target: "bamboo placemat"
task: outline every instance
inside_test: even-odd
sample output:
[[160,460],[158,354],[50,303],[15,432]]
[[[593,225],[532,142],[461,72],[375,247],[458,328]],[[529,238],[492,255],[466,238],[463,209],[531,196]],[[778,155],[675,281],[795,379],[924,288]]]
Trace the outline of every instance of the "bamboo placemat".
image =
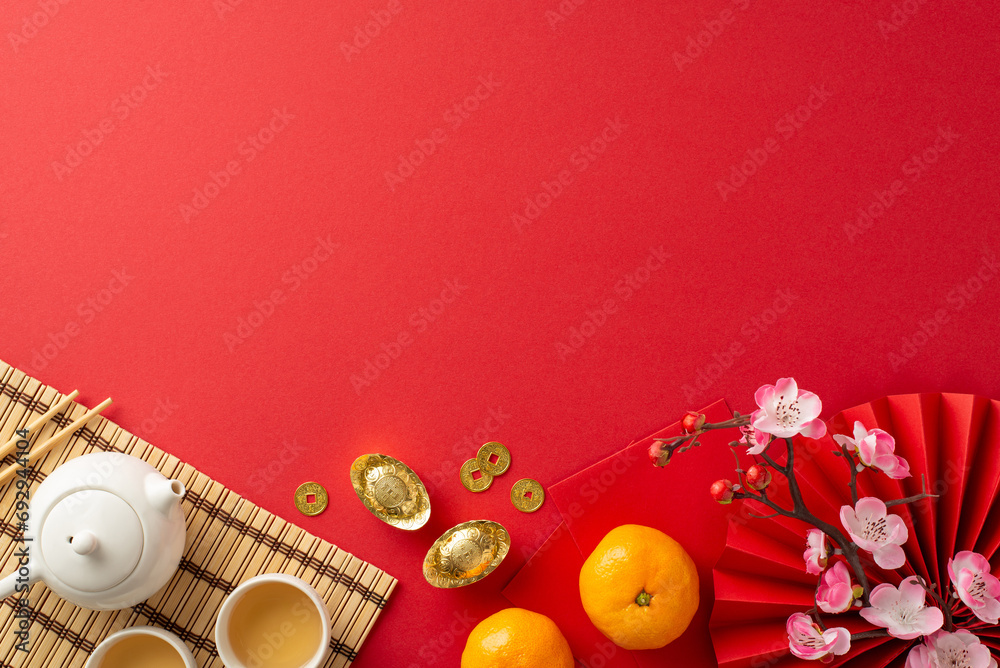
[[[214,645],[214,622],[222,601],[239,583],[257,574],[279,572],[295,575],[312,584],[326,601],[332,616],[332,642],[328,668],[350,665],[394,589],[397,580],[377,568],[250,503],[211,478],[99,416],[78,432],[67,442],[33,463],[29,477],[32,491],[59,464],[92,451],[119,451],[144,459],[169,478],[177,478],[188,488],[183,504],[187,528],[186,548],[177,573],[167,586],[143,603],[120,611],[98,612],[82,609],[59,598],[42,584],[35,584],[28,593],[32,609],[29,653],[16,650],[15,595],[0,604],[0,663],[6,668],[40,667],[65,668],[82,666],[97,644],[110,633],[135,625],[155,625],[174,632],[189,646],[201,668],[223,668]],[[0,360],[0,444],[49,408],[63,395]],[[3,576],[16,568],[15,550],[22,546],[14,519],[16,486],[10,482],[0,493],[0,562]],[[37,444],[87,411],[74,402],[31,438]],[[2,464],[14,462],[10,456]]]

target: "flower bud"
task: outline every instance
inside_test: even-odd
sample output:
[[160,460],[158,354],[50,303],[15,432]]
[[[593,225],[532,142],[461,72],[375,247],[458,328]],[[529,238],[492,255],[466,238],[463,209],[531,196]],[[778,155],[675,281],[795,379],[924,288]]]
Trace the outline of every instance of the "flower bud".
[[660,466],[659,461],[664,451],[664,443],[659,441],[655,441],[648,447],[648,455],[650,460],[654,466]]
[[746,473],[746,482],[748,486],[758,491],[766,489],[772,481],[772,475],[770,471],[765,465],[759,464],[754,464]]
[[710,493],[712,498],[722,505],[726,505],[731,503],[734,496],[733,483],[727,479],[717,481],[710,486]]
[[689,411],[684,417],[681,422],[683,430],[687,433],[692,433],[702,428],[706,421],[706,415],[692,412]]

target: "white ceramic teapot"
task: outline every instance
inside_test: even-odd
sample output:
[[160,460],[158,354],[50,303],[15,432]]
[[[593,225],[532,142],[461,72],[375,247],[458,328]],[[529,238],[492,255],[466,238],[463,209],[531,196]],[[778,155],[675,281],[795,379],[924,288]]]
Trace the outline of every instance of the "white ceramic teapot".
[[59,596],[82,607],[97,610],[113,610],[132,606],[148,598],[168,582],[177,569],[185,543],[185,521],[180,503],[186,491],[182,482],[168,479],[149,464],[137,458],[117,452],[98,452],[72,459],[53,471],[30,497],[23,551],[14,550],[21,562],[15,572],[0,581],[0,599],[22,591],[31,583],[42,581]]

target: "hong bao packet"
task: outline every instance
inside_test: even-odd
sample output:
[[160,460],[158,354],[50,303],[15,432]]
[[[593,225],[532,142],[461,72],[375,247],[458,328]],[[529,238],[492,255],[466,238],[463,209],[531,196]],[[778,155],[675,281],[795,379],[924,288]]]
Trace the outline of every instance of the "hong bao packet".
[[[652,466],[647,451],[655,438],[681,434],[679,422],[641,440],[548,489],[548,498],[556,504],[564,521],[506,587],[503,595],[514,604],[550,616],[562,630],[580,663],[591,668],[612,667],[651,668],[677,664],[677,657],[684,657],[683,665],[691,667],[716,666],[708,625],[713,599],[712,568],[725,546],[727,518],[739,509],[717,505],[707,491],[720,470],[732,469],[733,457],[727,444],[733,435],[722,431],[704,435],[701,447],[695,448],[665,469]],[[685,634],[663,649],[628,652],[617,647],[592,625],[582,607],[579,592],[579,573],[584,561],[608,531],[622,524],[639,524],[657,528],[679,541],[696,562],[700,583],[700,607]],[[701,410],[712,421],[723,421],[733,417],[724,401],[718,401]]]

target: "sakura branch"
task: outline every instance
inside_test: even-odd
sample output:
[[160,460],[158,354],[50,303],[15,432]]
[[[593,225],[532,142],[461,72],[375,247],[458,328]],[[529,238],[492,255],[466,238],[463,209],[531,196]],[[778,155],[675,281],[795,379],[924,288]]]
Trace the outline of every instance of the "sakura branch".
[[[944,587],[940,593],[915,575],[904,579],[897,588],[885,582],[873,587],[860,555],[868,552],[882,570],[897,570],[906,564],[903,546],[909,540],[909,528],[901,517],[888,511],[890,507],[934,498],[922,477],[920,494],[887,501],[858,494],[858,477],[868,472],[898,480],[912,476],[907,460],[895,454],[895,438],[880,428],[867,429],[860,421],[854,423],[852,435],[833,434],[834,455],[846,460],[851,504],[840,507],[840,527],[824,520],[807,508],[796,477],[794,438],[799,435],[818,440],[827,435],[827,425],[819,418],[823,405],[817,395],[800,389],[793,378],[782,378],[774,385],[764,385],[755,393],[756,411],[717,423],[707,423],[706,416],[690,411],[682,420],[682,435],[655,440],[648,453],[653,465],[666,466],[675,454],[700,446],[700,435],[716,429],[738,429],[742,437],[730,443],[736,460],[737,483],[725,478],[714,482],[708,491],[717,502],[753,501],[770,510],[771,515],[750,515],[758,518],[785,517],[801,520],[811,527],[806,534],[805,571],[819,577],[814,596],[814,607],[806,613],[794,613],[786,625],[791,654],[803,659],[827,661],[850,652],[852,641],[889,636],[904,640],[925,639],[910,651],[906,668],[999,668],[986,646],[966,630],[955,630]],[[996,626],[1000,617],[1000,580],[990,574],[990,564],[982,555],[964,550],[947,563],[954,594],[981,620]],[[820,614],[841,615],[856,611],[875,628],[851,635],[845,628],[825,624]],[[785,507],[767,494],[776,474],[782,475],[792,504]],[[744,471],[736,449],[746,447],[746,454],[761,459]],[[784,461],[770,449],[779,440],[786,442]]]

